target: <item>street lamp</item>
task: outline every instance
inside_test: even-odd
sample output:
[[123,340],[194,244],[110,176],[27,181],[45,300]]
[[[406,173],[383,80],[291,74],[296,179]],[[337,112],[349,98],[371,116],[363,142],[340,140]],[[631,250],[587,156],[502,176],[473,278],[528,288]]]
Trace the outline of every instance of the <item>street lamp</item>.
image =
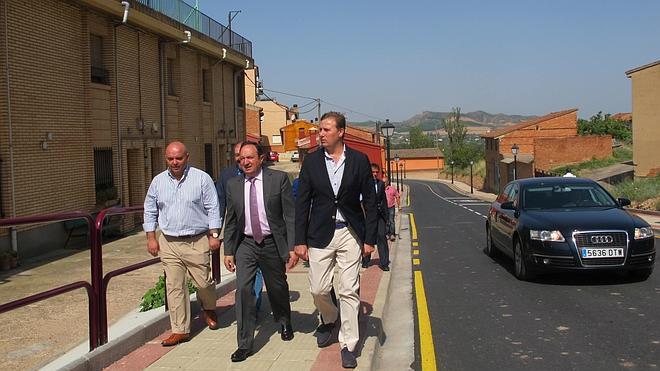
[[514,167],[513,180],[516,180],[517,178],[517,155],[519,151],[519,147],[515,142],[511,148],[511,151],[514,157]]
[[402,178],[405,179],[406,179],[406,174],[405,161],[402,160],[401,162],[402,174]]
[[399,167],[399,163],[400,159],[398,155],[399,154],[396,154],[394,159],[396,168],[396,177],[397,191],[401,190],[400,189],[400,184]]
[[381,126],[381,133],[385,136],[386,140],[386,157],[387,171],[388,179],[392,180],[391,176],[390,157],[390,138],[394,132],[394,125],[389,122],[387,118],[385,124]]
[[455,164],[454,160],[452,160],[450,161],[451,167],[451,183],[454,184],[454,162]]
[[471,160],[470,163],[470,182],[471,194],[475,193],[474,192],[473,187],[473,167],[474,161]]

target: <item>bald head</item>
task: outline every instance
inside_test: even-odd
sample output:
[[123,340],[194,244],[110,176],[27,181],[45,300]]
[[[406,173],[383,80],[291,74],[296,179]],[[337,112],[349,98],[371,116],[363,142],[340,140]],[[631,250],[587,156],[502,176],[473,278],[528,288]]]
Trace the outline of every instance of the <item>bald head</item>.
[[176,179],[180,180],[185,170],[189,158],[189,154],[185,145],[182,142],[176,141],[170,143],[167,147],[165,153],[165,158],[168,168],[170,172]]

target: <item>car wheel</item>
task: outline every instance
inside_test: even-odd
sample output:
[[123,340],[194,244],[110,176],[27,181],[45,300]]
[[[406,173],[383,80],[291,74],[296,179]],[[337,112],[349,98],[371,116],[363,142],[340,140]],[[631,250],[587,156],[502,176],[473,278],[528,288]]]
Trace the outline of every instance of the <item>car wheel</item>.
[[497,256],[499,251],[492,241],[492,237],[490,229],[490,226],[486,226],[486,246],[484,249],[485,254],[490,257],[493,258]]
[[526,281],[530,280],[534,278],[534,274],[530,270],[527,262],[524,255],[522,244],[518,238],[514,243],[514,274],[519,280]]
[[647,280],[653,272],[653,268],[649,268],[637,270],[632,270],[628,272],[629,276],[633,278],[638,280],[643,281]]

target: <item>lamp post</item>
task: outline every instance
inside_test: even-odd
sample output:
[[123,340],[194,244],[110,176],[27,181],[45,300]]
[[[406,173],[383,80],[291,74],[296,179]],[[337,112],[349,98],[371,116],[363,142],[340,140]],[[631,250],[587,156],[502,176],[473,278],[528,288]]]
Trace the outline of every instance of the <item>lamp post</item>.
[[402,172],[402,178],[405,179],[406,179],[407,176],[406,175],[405,161],[402,160],[401,162]]
[[511,148],[511,151],[514,157],[514,165],[513,180],[516,180],[517,178],[517,155],[519,151],[519,147],[515,142]]
[[399,167],[399,163],[400,159],[398,155],[399,154],[396,154],[394,160],[396,168],[396,177],[397,191],[401,190],[400,189],[400,184]]
[[391,176],[390,157],[390,138],[394,132],[394,125],[391,124],[387,118],[386,121],[381,127],[381,133],[385,136],[386,140],[386,157],[387,171],[388,179],[392,180]]
[[450,161],[451,167],[451,183],[454,184],[454,163],[456,163],[452,160]]
[[471,160],[470,163],[470,190],[472,195],[474,193],[473,186],[473,167],[474,161]]

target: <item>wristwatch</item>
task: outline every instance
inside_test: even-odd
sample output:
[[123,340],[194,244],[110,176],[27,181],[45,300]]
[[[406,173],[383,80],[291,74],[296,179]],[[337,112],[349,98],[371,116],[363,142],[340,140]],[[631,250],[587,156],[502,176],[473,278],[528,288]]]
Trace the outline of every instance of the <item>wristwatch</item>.
[[214,231],[211,235],[211,237],[215,239],[219,239],[219,233],[215,232]]

